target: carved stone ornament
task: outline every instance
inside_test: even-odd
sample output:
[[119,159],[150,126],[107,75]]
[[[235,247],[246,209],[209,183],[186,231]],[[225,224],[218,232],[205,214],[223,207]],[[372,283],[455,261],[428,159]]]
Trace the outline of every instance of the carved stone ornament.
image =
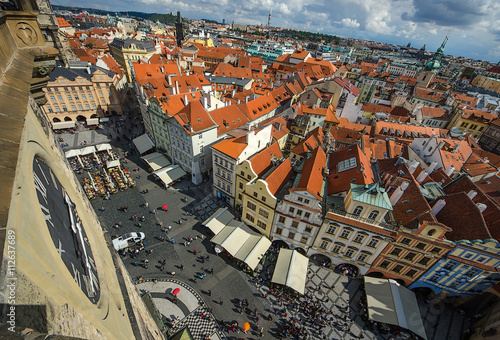
[[22,21],[21,21],[16,24],[16,28],[15,32],[17,37],[26,45],[33,45],[37,44],[38,40],[38,36],[37,31],[33,26],[26,22]]

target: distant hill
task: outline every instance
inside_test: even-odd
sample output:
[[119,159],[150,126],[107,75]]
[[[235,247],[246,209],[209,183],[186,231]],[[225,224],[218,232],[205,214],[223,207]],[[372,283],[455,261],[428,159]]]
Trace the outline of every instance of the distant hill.
[[115,16],[117,14],[122,17],[129,17],[134,18],[147,19],[153,21],[157,20],[163,23],[168,24],[175,23],[176,19],[176,15],[168,14],[148,13],[132,11],[125,12],[121,11],[117,11],[117,12],[91,8],[75,7],[53,5],[54,10],[62,10],[73,11],[77,10],[80,11],[85,10],[92,14],[105,15]]

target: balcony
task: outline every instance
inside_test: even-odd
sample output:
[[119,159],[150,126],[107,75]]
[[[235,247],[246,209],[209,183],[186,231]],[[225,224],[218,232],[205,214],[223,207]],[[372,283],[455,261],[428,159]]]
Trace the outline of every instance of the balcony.
[[383,222],[377,222],[377,221],[365,218],[345,212],[345,211],[332,208],[329,208],[328,212],[337,215],[353,220],[360,221],[360,222],[368,224],[385,229],[393,231],[397,231],[398,230],[398,226],[396,225]]

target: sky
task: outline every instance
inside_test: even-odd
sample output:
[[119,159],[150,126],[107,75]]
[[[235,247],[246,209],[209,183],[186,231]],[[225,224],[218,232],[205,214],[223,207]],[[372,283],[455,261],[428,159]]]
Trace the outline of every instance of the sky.
[[496,63],[500,61],[500,1],[496,0],[132,0],[108,0],[104,2],[97,0],[88,0],[84,3],[74,0],[52,0],[52,4],[104,9],[111,11],[136,11],[156,13],[167,13],[180,11],[183,17],[195,19],[211,19],[221,22],[224,18],[226,23],[251,24],[267,24],[269,12],[272,10],[271,26],[290,28],[354,38],[397,44],[405,46],[410,42],[412,47],[419,48],[426,44],[426,50],[435,51],[440,46],[446,35],[450,33],[449,40],[444,50],[445,54],[490,61]]

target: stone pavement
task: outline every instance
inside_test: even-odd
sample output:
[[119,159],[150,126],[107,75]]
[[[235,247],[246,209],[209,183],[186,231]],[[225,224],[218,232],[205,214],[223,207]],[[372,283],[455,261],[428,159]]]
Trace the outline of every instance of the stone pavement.
[[[165,324],[171,325],[168,332],[170,336],[187,326],[195,340],[204,340],[208,335],[213,339],[226,339],[225,335],[219,329],[218,324],[210,309],[206,305],[200,294],[189,285],[182,281],[174,279],[159,279],[155,282],[149,279],[136,285],[138,290],[143,293],[150,292],[157,309],[161,314]],[[175,298],[172,293],[178,287],[180,291]],[[200,318],[203,313],[204,317]]]

